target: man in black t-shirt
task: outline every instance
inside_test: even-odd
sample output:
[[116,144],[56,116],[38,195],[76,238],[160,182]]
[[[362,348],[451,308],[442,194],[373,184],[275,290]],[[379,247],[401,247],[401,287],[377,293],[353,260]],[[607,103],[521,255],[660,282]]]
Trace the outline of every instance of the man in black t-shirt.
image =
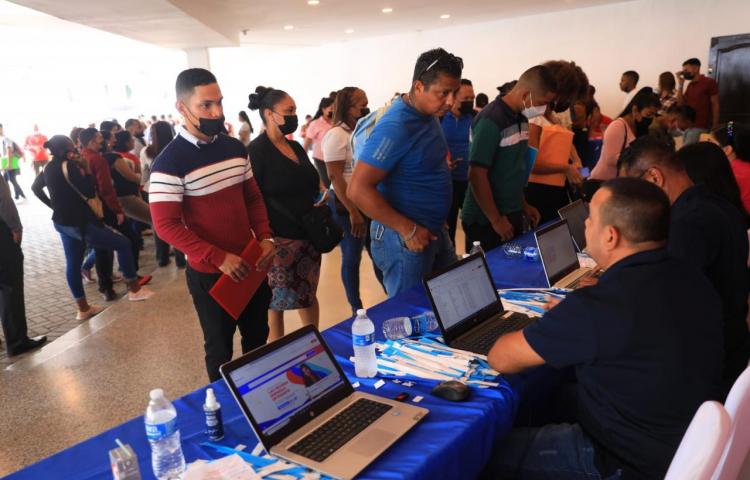
[[593,197],[586,225],[587,251],[605,270],[597,285],[575,290],[531,326],[499,338],[488,355],[491,366],[502,373],[512,373],[545,363],[557,368],[575,366],[577,379],[577,423],[515,429],[496,449],[489,467],[495,477],[515,476],[521,478],[543,471],[551,478],[599,478],[650,479],[663,478],[686,429],[701,403],[716,396],[722,365],[722,337],[719,299],[706,278],[700,272],[667,255],[666,247],[670,213],[669,199],[660,189],[642,180],[622,178],[605,183]]
[[750,277],[747,266],[748,252],[747,224],[744,216],[733,204],[710,191],[704,185],[695,185],[687,173],[683,158],[655,139],[646,138],[636,140],[620,157],[620,176],[638,177],[654,183],[663,189],[672,203],[670,233],[667,251],[671,256],[681,259],[703,272],[712,284],[721,300],[725,355],[721,401],[725,397],[732,385],[747,366],[750,355],[750,335],[746,321],[750,288]]

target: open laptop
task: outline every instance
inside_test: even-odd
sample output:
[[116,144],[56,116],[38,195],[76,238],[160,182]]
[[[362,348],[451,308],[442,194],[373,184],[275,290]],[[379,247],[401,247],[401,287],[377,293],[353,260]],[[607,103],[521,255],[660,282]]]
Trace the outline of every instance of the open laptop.
[[549,287],[575,289],[582,279],[594,274],[593,269],[581,267],[579,261],[567,220],[561,219],[547,226],[535,231],[535,235],[540,256]]
[[484,255],[474,254],[452,265],[446,269],[427,275],[424,280],[424,285],[444,339],[445,343],[451,347],[486,355],[499,336],[509,332],[519,330],[532,323],[533,319],[523,314],[505,311],[489,272]]
[[312,326],[307,326],[274,342],[252,351],[220,367],[220,371],[230,390],[266,451],[333,477],[347,479],[354,477],[427,414],[427,409],[355,391],[351,385],[317,330]]
[[561,219],[567,220],[569,229],[574,242],[579,252],[583,253],[586,247],[585,228],[585,221],[589,214],[589,206],[582,200],[577,200],[559,209],[558,213]]

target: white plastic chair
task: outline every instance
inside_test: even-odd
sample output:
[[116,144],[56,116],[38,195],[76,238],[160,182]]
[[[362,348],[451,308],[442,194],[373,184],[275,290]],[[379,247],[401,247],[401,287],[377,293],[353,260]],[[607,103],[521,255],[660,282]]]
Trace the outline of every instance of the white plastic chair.
[[750,462],[747,457],[750,450],[750,366],[742,373],[733,386],[725,403],[725,407],[731,419],[732,423],[730,434],[727,444],[714,474],[711,480],[742,480],[750,478]]
[[674,456],[664,480],[709,480],[714,472],[727,443],[731,428],[731,419],[724,407],[718,401],[706,401],[697,410]]

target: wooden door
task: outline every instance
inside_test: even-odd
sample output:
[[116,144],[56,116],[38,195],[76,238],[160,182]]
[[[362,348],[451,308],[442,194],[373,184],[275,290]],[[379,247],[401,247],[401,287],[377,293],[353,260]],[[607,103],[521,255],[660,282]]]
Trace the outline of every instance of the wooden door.
[[743,34],[711,38],[708,75],[712,77],[718,82],[719,88],[720,110],[720,121],[724,122],[732,120],[750,124],[750,34]]

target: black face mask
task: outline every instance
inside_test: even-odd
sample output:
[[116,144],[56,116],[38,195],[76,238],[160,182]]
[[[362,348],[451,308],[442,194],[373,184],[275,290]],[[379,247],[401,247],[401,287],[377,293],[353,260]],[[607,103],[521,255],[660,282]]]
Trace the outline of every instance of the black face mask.
[[283,135],[288,135],[293,133],[297,130],[298,126],[298,115],[283,115],[284,121],[284,125],[278,125],[280,130]]
[[192,125],[197,128],[200,132],[209,137],[213,137],[221,133],[226,133],[225,122],[225,118],[223,115],[215,119],[211,119],[199,117],[199,126]]
[[471,115],[473,112],[473,101],[469,100],[470,101],[465,101],[460,103],[459,111],[461,115]]
[[145,135],[142,131],[141,133],[138,133],[133,136],[137,138],[139,139],[143,139],[145,136]]
[[367,116],[370,112],[370,109],[367,107],[365,107],[360,110],[360,118]]
[[691,80],[694,79],[694,75],[691,72],[685,71],[682,72],[682,77],[687,80]]
[[220,133],[226,133],[225,122],[225,118],[223,114],[219,118],[213,119],[197,117],[188,109],[188,112],[194,117],[198,118],[200,124],[196,125],[191,122],[192,126],[205,135],[212,138]]
[[333,118],[333,111],[330,111],[325,114],[325,117],[329,119]]
[[640,137],[643,136],[648,135],[649,131],[649,127],[654,119],[652,118],[645,118],[645,117],[638,121],[635,122],[636,130],[636,137]]

